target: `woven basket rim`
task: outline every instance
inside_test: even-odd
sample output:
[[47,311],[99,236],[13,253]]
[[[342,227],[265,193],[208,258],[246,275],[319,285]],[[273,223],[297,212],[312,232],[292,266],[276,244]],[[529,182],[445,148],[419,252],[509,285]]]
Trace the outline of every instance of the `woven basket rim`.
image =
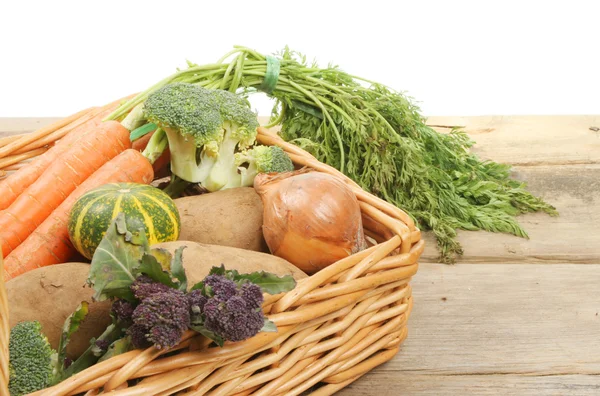
[[[318,395],[332,394],[346,386],[373,368],[391,359],[398,352],[399,346],[406,336],[406,322],[412,308],[410,280],[418,270],[418,259],[425,248],[421,233],[412,220],[404,211],[365,191],[356,183],[334,168],[320,162],[306,151],[281,139],[278,135],[260,126],[256,140],[261,144],[278,146],[286,151],[296,165],[331,174],[344,182],[352,189],[360,204],[365,232],[372,242],[372,246],[337,262],[306,278],[298,281],[295,289],[285,294],[266,297],[263,307],[269,318],[277,324],[278,333],[261,333],[251,339],[226,346],[218,351],[207,349],[208,343],[192,331],[188,331],[174,350],[188,351],[186,356],[193,356],[196,360],[175,369],[156,360],[166,352],[152,348],[131,351],[103,362],[101,371],[98,364],[52,387],[33,395],[61,395],[101,387],[119,392],[128,380],[142,374],[158,376],[150,383],[133,386],[162,394],[175,390],[168,382],[200,387],[197,392],[219,385],[217,394],[249,394],[255,390],[260,394],[274,393],[290,373],[301,376],[300,372],[313,369],[328,359],[319,357],[300,360],[276,380],[271,381],[263,388],[249,387],[243,392],[235,392],[245,381],[256,382],[259,375],[243,375],[230,381],[215,381],[213,376],[235,373],[250,364],[240,360],[248,354],[261,356],[259,360],[276,355],[295,338],[299,339],[294,352],[283,357],[288,359],[303,348],[322,348],[328,341],[312,340],[318,332],[310,333],[310,324],[321,331],[359,312],[361,318],[370,317],[348,342],[356,345],[344,344],[325,356],[337,353],[344,364],[337,371],[331,369],[341,363],[324,364],[320,374],[330,369],[331,374],[323,378],[325,385],[313,394]],[[4,282],[0,273],[0,394],[8,394],[8,309]],[[347,354],[368,341],[361,353],[378,347],[372,354],[355,363]],[[201,377],[205,371],[207,380],[200,379],[197,384],[181,376]],[[333,315],[348,310],[343,319]],[[380,340],[370,340],[378,332],[382,333]],[[367,303],[371,303],[366,312],[360,312]],[[228,389],[235,393],[222,393]]]

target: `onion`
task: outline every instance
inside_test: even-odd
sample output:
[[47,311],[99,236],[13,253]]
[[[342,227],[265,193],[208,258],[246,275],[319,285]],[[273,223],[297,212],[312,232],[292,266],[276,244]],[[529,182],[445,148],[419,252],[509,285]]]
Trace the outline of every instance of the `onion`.
[[254,186],[263,201],[264,210],[263,219],[263,233],[267,244],[272,254],[287,260],[309,275],[341,259],[366,248],[361,212],[357,198],[352,191],[345,183],[334,176],[305,168],[294,172],[262,174],[256,176]]

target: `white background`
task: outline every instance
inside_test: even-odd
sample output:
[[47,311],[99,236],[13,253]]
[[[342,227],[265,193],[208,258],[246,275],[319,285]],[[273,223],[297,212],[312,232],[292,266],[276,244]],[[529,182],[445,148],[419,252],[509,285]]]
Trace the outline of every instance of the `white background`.
[[[93,105],[101,105],[144,88],[170,74],[187,59],[201,64],[214,62],[236,44],[251,47],[263,53],[273,53],[287,45],[324,65],[331,62],[354,74],[384,83],[413,97],[425,115],[555,114],[600,114],[600,2],[596,1],[351,1],[302,0],[290,1],[102,1],[3,1],[0,6],[0,117],[43,116],[64,116]],[[269,102],[258,100],[252,103],[261,114],[270,114]]]

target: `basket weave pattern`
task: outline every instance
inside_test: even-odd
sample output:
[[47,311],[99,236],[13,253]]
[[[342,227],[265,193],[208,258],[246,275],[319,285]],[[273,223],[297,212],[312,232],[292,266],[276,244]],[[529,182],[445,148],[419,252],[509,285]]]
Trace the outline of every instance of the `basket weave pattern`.
[[[8,395],[9,369],[8,371],[9,357],[8,349],[10,328],[9,329],[8,308],[8,303],[4,280],[4,271],[0,271],[0,396]],[[0,264],[3,264],[2,254],[0,252]]]
[[[280,146],[288,153],[296,165],[305,166],[337,176],[349,185],[359,199],[365,232],[371,241],[369,248],[339,261],[313,275],[298,282],[295,290],[275,296],[265,295],[264,311],[277,326],[277,333],[262,333],[244,342],[228,343],[222,348],[208,348],[208,340],[191,331],[186,332],[179,345],[172,349],[179,352],[173,356],[162,357],[167,351],[152,348],[131,351],[98,364],[36,395],[53,396],[77,394],[96,395],[102,390],[113,395],[169,395],[178,393],[188,395],[297,395],[309,390],[314,395],[330,395],[345,387],[373,368],[393,358],[407,334],[406,324],[413,305],[409,281],[417,271],[417,261],[425,247],[420,232],[406,213],[361,189],[357,184],[333,168],[321,163],[302,149],[285,142],[272,132],[259,128],[258,141],[263,144]],[[8,314],[4,286],[0,280],[0,369],[0,395],[7,394],[7,362]],[[126,381],[140,378],[133,386]]]

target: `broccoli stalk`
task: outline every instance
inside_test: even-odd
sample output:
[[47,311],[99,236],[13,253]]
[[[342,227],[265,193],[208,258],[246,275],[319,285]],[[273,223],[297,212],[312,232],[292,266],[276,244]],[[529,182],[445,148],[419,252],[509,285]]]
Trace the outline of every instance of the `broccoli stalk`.
[[142,154],[153,164],[161,155],[168,146],[168,139],[165,131],[158,127],[148,142],[148,143]]
[[181,196],[181,195],[191,183],[184,180],[175,175],[172,175],[168,185],[162,190],[172,198],[176,198]]
[[196,141],[192,138],[186,135],[181,134],[178,130],[171,128],[165,128],[166,135],[168,139],[168,143],[171,154],[171,169],[172,173],[189,182],[198,183],[206,179],[210,172],[211,167],[216,161],[216,157],[219,153],[214,153],[210,150],[203,150],[203,147],[198,147]]
[[[65,379],[96,364],[100,358],[104,355],[107,350],[107,346],[111,344],[122,337],[126,323],[119,321],[110,325],[109,325],[101,335],[96,339],[92,339],[90,345],[84,353],[78,358],[67,368],[63,372],[61,379]],[[102,346],[106,344],[106,348]]]
[[130,131],[132,131],[144,124],[145,120],[143,113],[143,104],[139,104],[131,110],[127,116],[121,121],[121,125],[122,125]]
[[229,183],[239,178],[239,174],[235,165],[235,155],[239,140],[236,126],[228,122],[224,124],[225,134],[216,159],[210,168],[208,176],[204,179],[203,186],[210,191],[216,191],[221,189]]

